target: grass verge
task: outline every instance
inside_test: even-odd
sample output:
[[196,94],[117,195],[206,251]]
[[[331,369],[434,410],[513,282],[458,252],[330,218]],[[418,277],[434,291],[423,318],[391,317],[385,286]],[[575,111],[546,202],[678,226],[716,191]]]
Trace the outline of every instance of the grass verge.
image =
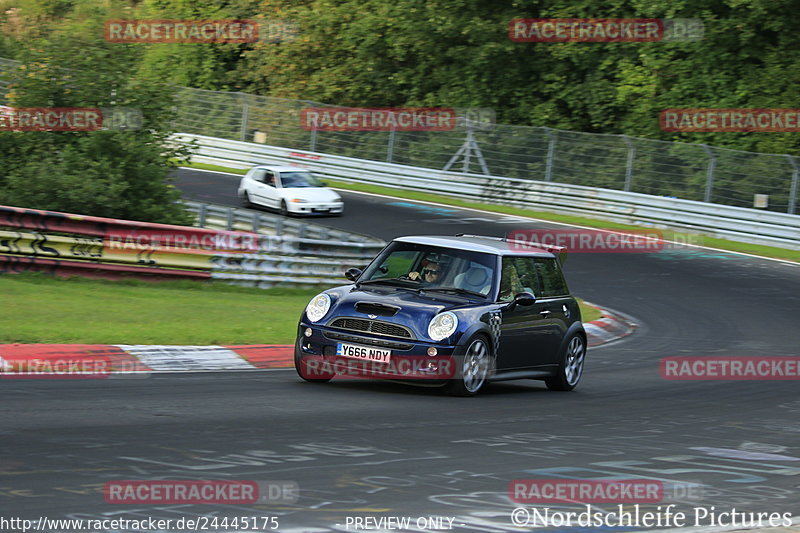
[[273,289],[261,290],[222,284],[186,281],[149,283],[145,281],[107,281],[76,278],[63,279],[33,274],[0,275],[0,294],[4,295],[3,309],[0,313],[0,343],[160,344],[197,345],[222,344],[290,344],[294,342],[295,329],[302,310],[317,289]]
[[[369,184],[351,183],[326,179],[325,181],[332,187],[359,192],[365,192],[396,197],[409,200],[418,200],[497,213],[528,217],[560,223],[604,229],[641,230],[641,226],[628,225],[583,217],[531,210],[515,207],[472,202],[437,194],[403,190]],[[794,250],[754,244],[744,243],[700,235],[690,234],[668,230],[663,230],[665,240],[676,240],[682,242],[687,242],[721,250],[731,251],[791,261],[800,262],[800,250]],[[207,164],[195,163],[189,167],[213,171],[245,174],[247,170],[237,169]]]
[[[0,289],[4,302],[0,316],[0,343],[102,344],[231,345],[262,344],[293,344],[299,316],[309,300],[319,289],[276,288],[263,290],[217,283],[184,281],[150,283],[136,280],[110,281],[75,278],[61,279],[42,274],[0,275]],[[581,309],[584,321],[592,320],[591,316],[600,317],[597,310],[582,304]]]

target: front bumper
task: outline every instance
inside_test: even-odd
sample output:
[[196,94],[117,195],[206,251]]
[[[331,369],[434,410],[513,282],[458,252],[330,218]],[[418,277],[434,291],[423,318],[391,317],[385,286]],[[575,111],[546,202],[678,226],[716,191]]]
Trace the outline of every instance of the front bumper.
[[[339,329],[302,322],[299,324],[296,348],[297,352],[296,356],[316,365],[321,370],[341,376],[368,378],[438,381],[446,381],[454,378],[456,370],[455,356],[458,351],[458,346],[420,340],[372,335],[368,333]],[[392,351],[388,363],[370,361],[337,355],[337,347],[341,343]],[[428,355],[429,348],[436,348],[436,355]],[[306,329],[310,329],[311,335],[305,336]]]
[[343,211],[343,203],[335,203],[331,202],[325,203],[315,203],[307,202],[305,203],[290,203],[288,209],[290,212],[298,214],[318,214],[322,215],[329,214],[341,214]]

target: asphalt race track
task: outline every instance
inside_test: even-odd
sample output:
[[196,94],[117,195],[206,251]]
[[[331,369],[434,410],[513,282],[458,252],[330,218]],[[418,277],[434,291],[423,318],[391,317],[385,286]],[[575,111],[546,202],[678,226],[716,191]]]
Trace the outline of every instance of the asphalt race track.
[[[90,518],[275,517],[282,532],[364,531],[364,518],[411,517],[406,531],[531,531],[533,527],[515,527],[511,520],[514,507],[533,508],[533,504],[513,504],[508,498],[509,483],[518,479],[655,479],[673,488],[661,502],[641,503],[640,511],[656,511],[673,502],[687,513],[686,525],[717,525],[713,513],[747,512],[800,514],[800,389],[799,381],[678,381],[661,379],[658,361],[669,356],[800,356],[800,268],[793,264],[701,249],[680,249],[648,254],[571,254],[565,268],[572,291],[579,296],[631,316],[640,327],[633,336],[589,351],[583,381],[573,393],[555,393],[536,381],[492,384],[476,398],[451,398],[432,389],[369,381],[337,381],[321,386],[300,381],[292,370],[220,374],[154,375],[147,379],[77,380],[2,380],[0,393],[0,509],[20,518]],[[512,229],[549,227],[537,221],[344,192],[345,215],[316,222],[388,238],[404,234],[503,234]],[[251,505],[109,504],[100,491],[109,480],[279,480],[299,486],[298,501]],[[236,205],[236,177],[182,169],[177,184],[190,199]],[[644,530],[648,527],[608,528],[552,525],[557,531]],[[542,503],[538,509],[583,511],[579,503]],[[617,503],[596,503],[593,508],[616,512]],[[723,525],[731,516],[715,516]]]

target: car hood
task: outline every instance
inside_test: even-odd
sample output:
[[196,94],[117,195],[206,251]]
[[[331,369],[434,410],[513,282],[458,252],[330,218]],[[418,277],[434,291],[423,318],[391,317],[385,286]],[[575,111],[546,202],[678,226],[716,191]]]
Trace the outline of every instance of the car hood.
[[282,189],[285,197],[302,199],[307,201],[322,202],[332,202],[340,199],[340,196],[334,191],[327,188],[307,187],[298,187],[296,188],[286,188]]
[[[377,320],[403,325],[412,329],[416,337],[422,339],[427,338],[427,330],[430,320],[440,312],[474,304],[461,298],[427,292],[423,290],[421,294],[411,290],[400,289],[396,290],[386,286],[371,285],[358,288],[354,286],[341,287],[330,292],[336,295],[324,324],[343,316]],[[398,308],[396,311],[391,307]]]

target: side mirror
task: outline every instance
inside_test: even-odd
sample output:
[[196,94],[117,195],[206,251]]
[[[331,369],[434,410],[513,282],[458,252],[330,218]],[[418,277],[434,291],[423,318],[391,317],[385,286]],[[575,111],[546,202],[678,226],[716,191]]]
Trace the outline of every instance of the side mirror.
[[355,282],[360,275],[362,274],[362,270],[357,268],[351,268],[347,270],[346,270],[344,274],[347,279],[351,281]]
[[523,292],[515,295],[514,299],[506,305],[505,310],[510,311],[514,309],[517,305],[524,306],[528,306],[532,305],[536,302],[536,298],[533,293],[527,292]]
[[527,292],[523,292],[515,295],[514,301],[517,305],[524,306],[528,306],[532,305],[536,302],[536,298],[533,293]]

